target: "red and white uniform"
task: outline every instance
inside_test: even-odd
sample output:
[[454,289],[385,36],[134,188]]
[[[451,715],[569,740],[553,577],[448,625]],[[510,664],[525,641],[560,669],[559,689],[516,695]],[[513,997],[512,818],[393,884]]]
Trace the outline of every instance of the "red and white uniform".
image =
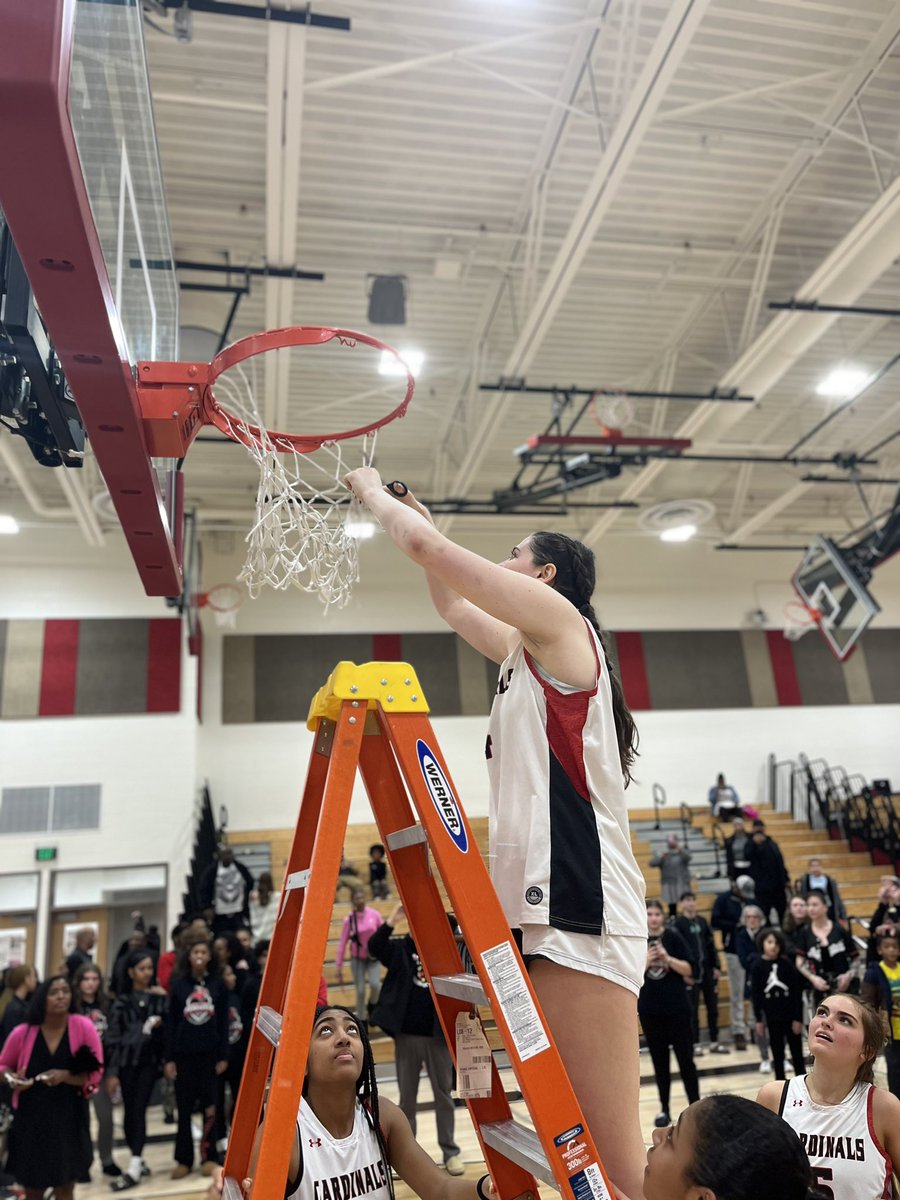
[[390,1200],[389,1167],[385,1162],[374,1131],[360,1102],[356,1100],[353,1129],[349,1136],[343,1139],[334,1138],[322,1124],[304,1098],[300,1105],[297,1124],[300,1150],[300,1178],[287,1195],[287,1200]]
[[872,1110],[875,1088],[872,1084],[858,1083],[839,1104],[819,1105],[810,1098],[805,1076],[792,1078],[783,1092],[780,1115],[796,1131],[804,1146],[818,1186],[828,1189],[835,1200],[891,1200],[892,1162],[874,1133]]
[[622,935],[641,939],[645,958],[647,930],[644,881],[632,854],[607,665],[596,631],[586,622],[597,663],[598,683],[591,691],[578,691],[547,676],[520,642],[503,664],[490,718],[487,752],[491,792],[490,815],[490,854],[492,879],[511,927],[546,926],[575,935]]

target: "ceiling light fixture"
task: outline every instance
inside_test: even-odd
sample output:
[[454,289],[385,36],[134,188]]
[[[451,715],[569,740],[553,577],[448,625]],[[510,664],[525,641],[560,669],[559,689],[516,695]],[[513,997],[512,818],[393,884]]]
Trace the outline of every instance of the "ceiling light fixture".
[[870,378],[870,373],[861,367],[850,365],[843,365],[835,368],[824,377],[816,387],[816,393],[821,396],[834,399],[846,399],[858,393]]
[[13,516],[6,514],[0,514],[0,535],[11,535],[20,533],[20,527],[18,522]]
[[674,526],[661,530],[659,534],[660,540],[667,542],[684,542],[691,539],[697,533],[697,525],[687,523],[680,525]]
[[396,351],[402,362],[389,351],[382,351],[379,366],[379,374],[383,376],[405,376],[407,366],[414,377],[418,377],[425,359],[425,352],[409,349]]
[[372,539],[379,529],[379,525],[366,509],[362,508],[358,501],[354,498],[347,513],[344,523],[344,529],[347,536],[358,541],[363,541]]

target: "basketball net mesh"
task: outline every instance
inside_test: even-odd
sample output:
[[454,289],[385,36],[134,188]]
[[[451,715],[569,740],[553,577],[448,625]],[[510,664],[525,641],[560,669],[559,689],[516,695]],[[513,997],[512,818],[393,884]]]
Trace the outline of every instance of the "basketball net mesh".
[[241,442],[256,464],[259,472],[254,521],[246,537],[247,553],[238,581],[243,582],[254,599],[264,586],[283,591],[292,586],[320,596],[326,610],[333,605],[340,607],[346,603],[359,574],[357,539],[347,533],[343,512],[350,498],[342,477],[355,466],[370,466],[375,452],[375,432],[352,440],[357,443],[351,456],[351,440],[323,443],[319,449],[305,453],[269,434],[257,404],[254,363],[249,372],[241,365],[218,377],[215,387],[230,436]]

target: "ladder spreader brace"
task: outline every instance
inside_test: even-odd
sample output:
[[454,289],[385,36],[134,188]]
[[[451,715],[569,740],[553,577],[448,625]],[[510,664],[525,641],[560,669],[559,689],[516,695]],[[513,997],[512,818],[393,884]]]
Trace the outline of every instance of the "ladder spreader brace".
[[[613,1193],[541,1010],[432,730],[421,686],[408,663],[340,663],[312,701],[306,725],[315,735],[301,805],[234,1116],[225,1166],[225,1200],[239,1200],[265,1101],[260,1151],[253,1179],[252,1200],[283,1200],[296,1126],[320,973],[324,959],[355,774],[359,768],[448,1044],[455,1059],[456,1014],[489,1005],[535,1128],[514,1121],[495,1061],[491,1069],[491,1096],[466,1101],[490,1172],[502,1200],[535,1200],[535,1177],[558,1189],[566,1200],[612,1200]],[[428,860],[431,851],[478,976],[466,973]]]

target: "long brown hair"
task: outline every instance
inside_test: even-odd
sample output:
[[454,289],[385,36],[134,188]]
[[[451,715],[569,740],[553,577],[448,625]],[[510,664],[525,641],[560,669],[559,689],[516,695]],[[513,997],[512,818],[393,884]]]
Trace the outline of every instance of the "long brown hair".
[[626,788],[631,781],[631,768],[638,751],[639,738],[636,726],[626,702],[621,682],[611,663],[605,640],[591,602],[596,583],[595,555],[585,544],[561,533],[550,531],[538,531],[531,535],[529,542],[535,564],[539,567],[550,563],[556,567],[556,574],[551,585],[575,606],[596,631],[605,655],[611,689],[613,711],[621,768]]

